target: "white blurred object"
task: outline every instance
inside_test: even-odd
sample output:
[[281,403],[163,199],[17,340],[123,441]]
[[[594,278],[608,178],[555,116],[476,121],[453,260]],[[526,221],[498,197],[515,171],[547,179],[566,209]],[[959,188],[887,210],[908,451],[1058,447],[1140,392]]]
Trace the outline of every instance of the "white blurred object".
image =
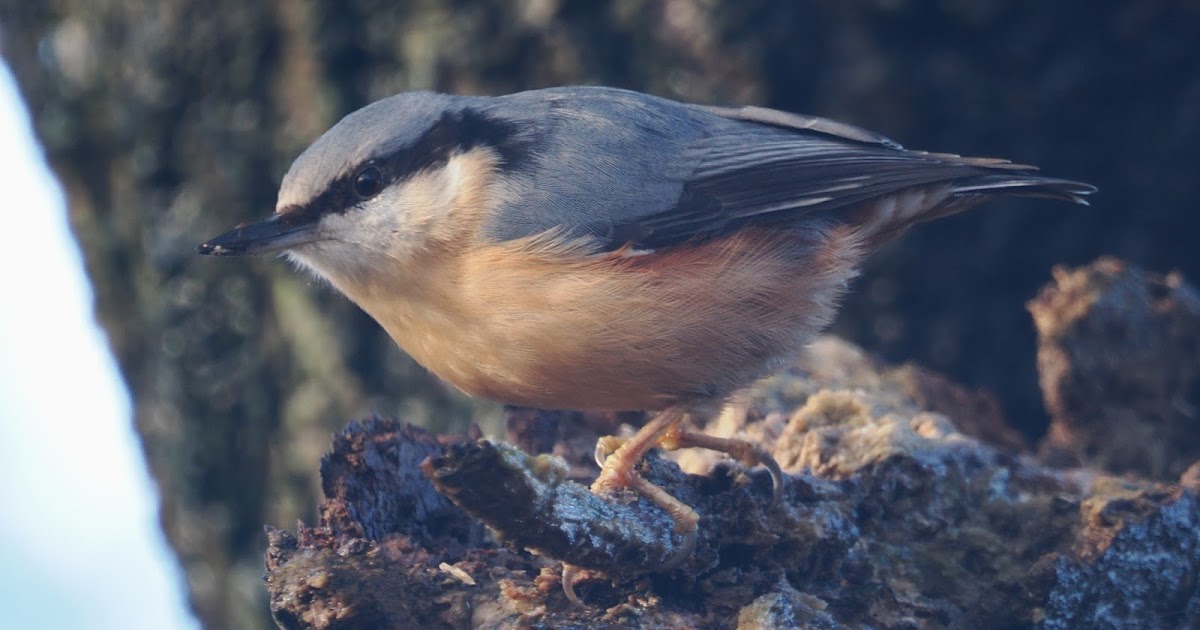
[[0,183],[6,227],[0,246],[0,569],[0,608],[3,628],[74,629],[199,628],[186,605],[182,574],[157,522],[157,490],[150,479],[132,424],[130,399],[102,333],[94,320],[91,287],[84,273],[80,252],[69,230],[63,193],[50,173],[31,131],[29,118],[7,66],[0,64]]

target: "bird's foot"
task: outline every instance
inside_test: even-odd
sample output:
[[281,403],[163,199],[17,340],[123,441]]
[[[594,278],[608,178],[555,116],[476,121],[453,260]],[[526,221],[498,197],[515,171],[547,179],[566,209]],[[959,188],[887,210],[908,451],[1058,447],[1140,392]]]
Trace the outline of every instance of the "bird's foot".
[[778,463],[767,451],[759,446],[740,439],[716,437],[701,433],[684,431],[676,427],[666,432],[660,440],[659,445],[666,450],[678,450],[684,448],[702,448],[725,453],[745,466],[750,467],[761,465],[766,468],[771,477],[773,485],[771,507],[777,505],[781,499],[784,483],[784,476]]

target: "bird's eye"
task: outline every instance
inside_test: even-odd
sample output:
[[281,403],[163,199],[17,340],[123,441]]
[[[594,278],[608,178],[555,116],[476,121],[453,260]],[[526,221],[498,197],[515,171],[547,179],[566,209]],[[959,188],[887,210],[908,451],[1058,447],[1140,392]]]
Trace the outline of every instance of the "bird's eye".
[[360,198],[367,199],[373,197],[381,192],[383,185],[383,178],[382,174],[378,168],[374,166],[367,166],[358,172],[353,181],[353,187],[354,191]]

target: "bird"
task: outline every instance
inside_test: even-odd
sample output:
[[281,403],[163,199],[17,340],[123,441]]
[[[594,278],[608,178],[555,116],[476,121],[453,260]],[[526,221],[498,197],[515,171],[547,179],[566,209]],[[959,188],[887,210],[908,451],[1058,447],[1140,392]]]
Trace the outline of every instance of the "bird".
[[600,472],[591,489],[602,496],[629,487],[669,513],[690,554],[700,519],[695,510],[640,476],[636,464],[653,447],[721,450],[748,465],[764,464],[772,475],[776,500],[784,482],[779,467],[765,450],[742,441],[683,430],[685,417],[717,411],[735,394],[790,360],[828,324],[866,257],[916,224],[951,215],[998,195],[1041,197],[1086,204],[1094,185],[1040,175],[1036,168],[1004,160],[909,150],[880,133],[830,119],[753,106],[731,107],[691,104],[617,88],[575,85],[494,96],[461,96],[417,90],[384,98],[347,115],[300,154],[282,179],[275,211],[269,218],[237,227],[196,247],[200,254],[227,256],[279,252],[333,286],[369,314],[405,352],[441,379],[469,394],[513,405],[547,409],[647,411],[651,419],[628,439],[602,438],[596,447]]

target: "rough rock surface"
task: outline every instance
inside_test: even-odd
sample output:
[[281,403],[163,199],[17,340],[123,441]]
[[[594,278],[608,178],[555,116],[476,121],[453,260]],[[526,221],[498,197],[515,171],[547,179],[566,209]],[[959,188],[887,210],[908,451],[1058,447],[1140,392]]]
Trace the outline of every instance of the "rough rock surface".
[[[961,409],[981,408],[975,396],[928,376],[947,391],[918,399],[912,369],[886,369],[847,343],[827,338],[815,343],[797,367],[764,382],[706,427],[713,433],[738,435],[767,446],[788,472],[784,501],[772,509],[768,475],[691,452],[677,457],[689,474],[668,458],[650,456],[642,474],[695,507],[702,517],[696,551],[681,565],[665,572],[654,555],[673,549],[662,514],[643,500],[594,501],[577,482],[589,480],[590,434],[612,431],[621,417],[512,410],[509,417],[514,440],[555,454],[538,456],[473,438],[438,438],[390,420],[372,419],[347,428],[321,466],[327,498],[320,525],[291,534],[272,529],[267,578],[273,614],[283,628],[531,627],[712,628],[860,627],[1067,628],[1182,628],[1200,625],[1200,511],[1193,474],[1180,484],[1112,477],[1093,470],[1056,471],[1017,451],[1006,438],[993,445],[959,431],[947,414],[929,409],[931,401],[959,401]],[[576,589],[588,607],[571,606],[559,586],[563,557],[585,569]],[[474,520],[435,493],[433,479],[441,492],[488,522],[493,537],[483,536]],[[470,468],[469,480],[454,476]]]
[[1200,456],[1200,294],[1177,273],[1164,275],[1149,273],[1115,259],[1104,258],[1076,270],[1054,269],[1054,281],[1028,304],[1039,333],[1038,364],[1043,395],[1053,422],[1040,451],[1049,462],[1061,465],[1090,465],[1117,473],[1128,472],[1157,479],[1175,479]]

